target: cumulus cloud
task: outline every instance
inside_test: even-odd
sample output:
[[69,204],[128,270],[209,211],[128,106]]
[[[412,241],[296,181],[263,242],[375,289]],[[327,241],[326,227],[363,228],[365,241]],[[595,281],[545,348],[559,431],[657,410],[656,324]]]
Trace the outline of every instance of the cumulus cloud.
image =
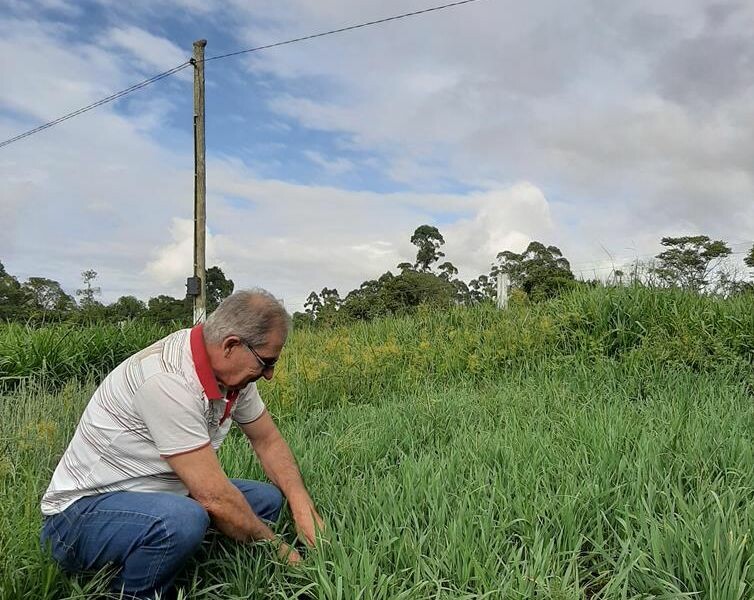
[[[185,291],[182,287],[187,277],[193,274],[194,220],[178,218],[173,218],[170,227],[170,240],[166,243],[157,247],[153,251],[153,258],[147,263],[144,271],[155,283],[159,282],[160,286],[177,296],[182,296]],[[217,254],[214,236],[208,231],[206,235],[206,246],[205,259],[208,267],[214,265],[222,266],[224,264]]]
[[473,212],[471,217],[458,220],[446,228],[446,256],[464,270],[458,273],[468,279],[489,271],[490,265],[498,253],[504,250],[521,251],[533,240],[548,240],[554,236],[554,226],[548,201],[540,189],[528,182],[523,182],[506,189],[491,190],[483,193],[473,194],[469,199],[470,208]]

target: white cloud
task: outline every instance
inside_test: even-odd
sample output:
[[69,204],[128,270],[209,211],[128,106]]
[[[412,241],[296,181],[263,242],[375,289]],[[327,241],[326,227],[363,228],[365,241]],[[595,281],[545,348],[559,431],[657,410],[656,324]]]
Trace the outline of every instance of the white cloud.
[[523,182],[506,189],[493,190],[473,195],[470,203],[475,211],[470,218],[462,219],[447,227],[446,238],[446,256],[459,267],[459,274],[468,278],[488,272],[491,263],[499,252],[505,250],[522,251],[530,241],[537,239],[546,241],[554,236],[554,227],[548,203],[542,191],[532,184]]
[[70,46],[66,49],[62,42],[67,28],[59,25],[14,19],[0,19],[0,53],[14,59],[5,61],[3,68],[3,84],[0,88],[0,107],[12,110],[34,120],[34,126],[39,121],[51,120],[109,94],[123,81],[117,60],[88,43]]
[[38,15],[41,10],[47,10],[52,11],[69,16],[77,16],[81,14],[82,8],[75,3],[64,0],[5,0],[5,5],[9,14]]
[[[714,180],[752,179],[752,164],[754,85],[742,75],[754,54],[754,43],[748,33],[754,22],[754,8],[749,4],[731,2],[725,10],[711,2],[664,2],[662,8],[643,2],[623,6],[548,2],[536,4],[482,3],[349,35],[299,45],[282,52],[260,54],[250,63],[254,69],[289,79],[320,77],[340,92],[337,96],[283,95],[274,100],[272,108],[310,128],[348,134],[359,148],[382,151],[389,159],[391,175],[400,182],[425,182],[443,178],[449,170],[456,178],[472,183],[491,178],[546,182],[579,199],[590,195],[593,201],[622,200],[627,190],[659,207],[667,203],[664,178],[674,177],[683,191],[677,198],[702,198],[718,215],[720,202],[731,207],[730,214],[754,192],[751,184],[738,188],[735,196],[716,198],[683,174],[701,169]],[[389,9],[382,3],[351,4],[298,2],[295,21],[284,11],[271,7],[268,14],[279,21],[275,34],[282,37],[299,29],[301,14],[316,24],[342,22]],[[739,231],[738,219],[730,218],[720,225]],[[695,213],[695,200],[678,208]],[[703,55],[707,46],[714,48],[714,58]],[[696,100],[701,92],[706,96],[702,108]],[[337,18],[332,7],[343,9]]]
[[333,160],[329,160],[320,153],[315,151],[307,150],[303,153],[310,161],[323,168],[326,173],[334,176],[341,175],[353,169],[354,167],[353,162],[342,157],[339,157]]
[[[169,289],[173,295],[180,297],[185,293],[182,285],[193,272],[194,224],[192,219],[173,218],[170,227],[170,242],[157,248],[153,253],[154,258],[147,263],[145,273],[151,278],[155,285],[165,289]],[[206,261],[208,267],[214,265],[222,266],[223,262],[217,256],[214,236],[208,231],[206,235]]]
[[[190,57],[190,53],[164,38],[155,35],[143,29],[133,26],[113,27],[106,34],[103,40],[106,45],[126,51],[138,60],[144,69],[151,69],[157,71],[163,71],[176,66],[184,62]],[[183,76],[192,77],[188,69]]]

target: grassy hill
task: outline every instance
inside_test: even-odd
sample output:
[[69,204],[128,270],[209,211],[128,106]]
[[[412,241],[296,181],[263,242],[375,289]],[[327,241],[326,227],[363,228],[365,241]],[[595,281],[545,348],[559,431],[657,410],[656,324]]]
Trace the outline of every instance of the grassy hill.
[[[427,598],[754,598],[754,485],[754,374],[754,299],[721,300],[638,288],[596,288],[534,306],[516,305],[503,313],[488,307],[432,312],[331,330],[304,330],[293,333],[272,383],[260,385],[261,393],[293,449],[314,498],[330,528],[330,540],[297,571],[279,566],[266,546],[249,547],[211,538],[180,582],[190,598],[422,599]],[[0,400],[0,599],[94,597],[98,583],[65,578],[38,548],[39,499],[99,376],[134,351],[167,331],[136,325],[92,329],[0,327],[0,372],[7,386]],[[220,457],[230,476],[263,477],[242,436],[230,435]],[[290,524],[284,518],[279,530],[290,538]]]

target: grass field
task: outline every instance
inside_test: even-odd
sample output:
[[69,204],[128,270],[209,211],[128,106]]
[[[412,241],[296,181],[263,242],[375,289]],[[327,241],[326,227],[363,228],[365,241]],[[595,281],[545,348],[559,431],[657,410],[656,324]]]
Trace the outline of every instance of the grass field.
[[[266,546],[241,546],[216,538],[209,539],[180,582],[185,598],[423,599],[428,598],[754,598],[754,439],[753,383],[754,307],[752,300],[720,301],[638,289],[583,291],[547,305],[514,307],[505,313],[482,308],[419,315],[337,330],[297,332],[291,340],[276,378],[261,391],[296,455],[311,492],[330,528],[329,540],[297,570],[280,566]],[[0,599],[95,598],[100,581],[68,579],[38,550],[39,498],[93,388],[95,374],[121,358],[114,352],[79,364],[69,360],[66,378],[29,360],[23,371],[17,359],[5,359],[7,386],[0,403]],[[262,477],[242,437],[232,434],[221,450],[221,460],[230,476]],[[8,338],[21,332],[0,329],[0,356],[13,356]],[[92,332],[68,332],[57,349],[77,335],[84,339]],[[279,529],[290,538],[290,525],[284,517]],[[56,340],[53,327],[44,335]]]

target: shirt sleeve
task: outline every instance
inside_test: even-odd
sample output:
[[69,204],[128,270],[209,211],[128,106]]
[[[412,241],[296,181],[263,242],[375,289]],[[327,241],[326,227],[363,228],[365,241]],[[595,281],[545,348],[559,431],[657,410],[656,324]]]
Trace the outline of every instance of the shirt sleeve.
[[237,400],[235,410],[233,414],[233,420],[240,424],[246,424],[256,420],[260,416],[266,407],[259,394],[255,383],[251,383],[248,387],[241,392]]
[[139,387],[133,399],[134,407],[143,420],[161,456],[170,456],[194,450],[206,445],[210,442],[206,419],[204,415],[205,403],[202,397],[190,391],[180,376],[173,374],[159,374],[151,376]]

